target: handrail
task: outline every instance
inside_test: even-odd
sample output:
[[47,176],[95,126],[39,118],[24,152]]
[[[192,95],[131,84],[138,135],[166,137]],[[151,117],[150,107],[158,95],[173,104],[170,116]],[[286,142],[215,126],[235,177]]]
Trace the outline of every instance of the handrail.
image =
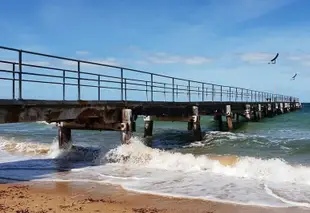
[[[245,102],[299,102],[299,98],[277,94],[244,88],[197,81],[148,72],[146,71],[95,62],[64,57],[18,49],[0,46],[0,50],[11,52],[17,52],[19,57],[14,60],[8,60],[2,59],[0,54],[0,64],[11,65],[11,69],[0,69],[0,73],[5,73],[3,78],[0,76],[0,80],[12,81],[12,99],[16,99],[16,85],[18,89],[18,99],[23,99],[23,82],[28,82],[59,85],[63,85],[63,100],[67,100],[65,92],[66,86],[77,86],[78,98],[80,101],[82,87],[98,88],[98,100],[101,100],[101,89],[112,89],[121,91],[120,101],[128,101],[128,91],[136,91],[143,92],[146,96],[147,101],[156,101],[155,94],[164,94],[165,101],[169,101],[166,96],[171,95],[170,100],[174,102],[180,100],[179,95],[186,95],[187,102],[202,101],[218,101]],[[73,62],[77,69],[70,69],[57,66],[47,66],[25,61],[25,56],[37,56]],[[82,65],[93,65],[97,67],[109,68],[120,71],[114,75],[100,72],[98,73],[82,70]],[[129,77],[129,73],[141,74],[145,75],[144,78],[140,78],[136,75],[133,77]],[[42,71],[59,72],[59,74],[42,73]],[[77,82],[68,82],[65,80],[76,80]],[[68,75],[71,73],[77,75],[76,77]],[[33,77],[40,77],[43,79],[38,79]],[[24,67],[28,71],[23,71]],[[93,85],[88,83],[93,81]],[[49,77],[50,81],[45,80]],[[84,76],[92,76],[92,78]],[[41,71],[39,74],[37,70]]]

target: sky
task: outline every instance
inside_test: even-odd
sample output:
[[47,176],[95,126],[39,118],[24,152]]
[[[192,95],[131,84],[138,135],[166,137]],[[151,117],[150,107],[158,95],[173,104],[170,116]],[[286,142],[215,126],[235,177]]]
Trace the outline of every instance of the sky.
[[[104,0],[31,0],[27,1],[11,0],[2,0],[0,10],[0,45],[14,48],[40,52],[144,70],[151,72],[200,81],[241,87],[299,97],[302,101],[310,102],[310,89],[309,85],[310,75],[310,14],[307,10],[310,6],[310,1],[306,0],[162,0],[155,1],[129,0],[108,1]],[[31,94],[33,98],[40,98],[49,93],[49,97],[57,97],[63,91],[59,88],[40,94],[41,89],[25,88],[24,95]],[[50,64],[51,62],[41,58],[30,58],[38,64]],[[276,64],[267,64],[278,51],[280,54]],[[12,57],[7,52],[1,51],[0,59]],[[2,84],[3,89],[8,90],[8,95],[11,91],[8,84]],[[296,73],[298,74],[295,81],[290,78]],[[74,90],[66,92],[69,96]],[[92,94],[97,97],[95,89]],[[85,67],[84,70],[93,68]],[[70,66],[70,62],[65,65]]]

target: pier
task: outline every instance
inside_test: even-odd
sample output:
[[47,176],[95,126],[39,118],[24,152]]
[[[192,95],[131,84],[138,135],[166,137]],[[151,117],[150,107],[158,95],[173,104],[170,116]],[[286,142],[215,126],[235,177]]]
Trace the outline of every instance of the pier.
[[[243,120],[257,122],[266,117],[271,117],[297,110],[301,107],[299,99],[295,97],[243,88],[216,84],[180,78],[112,65],[63,57],[0,46],[0,80],[2,87],[1,93],[8,97],[0,99],[0,123],[34,122],[39,121],[56,122],[58,127],[59,147],[66,148],[71,142],[71,129],[92,130],[121,131],[121,143],[128,143],[132,135],[136,130],[136,120],[138,116],[144,116],[144,137],[152,137],[153,123],[157,121],[183,122],[187,124],[187,129],[193,133],[193,140],[202,140],[200,120],[200,116],[212,116],[217,123],[219,130],[225,130],[230,131],[234,129],[234,124],[241,121],[240,116]],[[44,90],[44,86],[49,85]]]

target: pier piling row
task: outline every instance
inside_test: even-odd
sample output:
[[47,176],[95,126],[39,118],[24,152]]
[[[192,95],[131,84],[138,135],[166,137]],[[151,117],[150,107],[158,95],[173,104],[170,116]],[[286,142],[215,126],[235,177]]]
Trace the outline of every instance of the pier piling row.
[[[43,121],[57,123],[59,144],[59,148],[67,148],[72,141],[71,130],[92,130],[121,131],[121,143],[129,143],[133,133],[136,131],[136,120],[138,116],[144,116],[144,137],[151,137],[153,134],[154,122],[159,121],[182,122],[187,122],[187,129],[192,132],[194,141],[198,141],[202,140],[201,127],[201,116],[213,116],[216,125],[220,131],[226,130],[231,132],[234,128],[234,123],[240,122],[240,116],[245,121],[258,121],[266,117],[271,117],[299,109],[301,105],[298,103],[293,104],[287,103],[277,103],[278,107],[276,111],[276,104],[268,103],[242,103],[202,102],[191,105],[188,103],[163,102],[159,103],[141,102],[101,102],[81,102],[33,101],[0,101],[0,123],[25,122]],[[225,123],[222,118],[226,118]]]

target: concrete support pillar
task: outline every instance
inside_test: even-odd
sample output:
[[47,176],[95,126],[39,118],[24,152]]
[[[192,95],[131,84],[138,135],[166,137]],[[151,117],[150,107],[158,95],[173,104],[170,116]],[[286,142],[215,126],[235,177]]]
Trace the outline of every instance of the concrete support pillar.
[[153,121],[151,116],[145,116],[144,121],[144,137],[150,137],[152,136],[153,126]]
[[258,104],[257,109],[257,119],[260,120],[262,119],[262,108],[261,104]]
[[134,131],[135,129],[135,124],[133,119],[132,110],[130,109],[123,109],[122,112],[122,123],[121,140],[122,144],[128,144],[132,136],[133,129]]
[[280,113],[283,114],[284,112],[284,108],[283,103],[278,104],[280,105]]
[[216,110],[214,116],[214,121],[215,119],[218,123],[219,130],[222,131],[223,130],[222,126],[223,128],[222,122],[223,124],[222,117],[222,111],[223,110],[220,109]]
[[233,130],[232,114],[231,109],[231,105],[226,105],[226,119],[228,127],[229,132],[230,131]]
[[267,113],[268,117],[273,117],[273,107],[271,103],[268,103],[267,108]]
[[238,124],[240,120],[240,116],[237,112],[236,114],[236,121]]
[[59,148],[62,149],[67,149],[71,147],[72,143],[71,133],[71,129],[67,128],[63,126],[63,122],[61,122],[61,123],[58,127],[58,138]]
[[193,106],[192,109],[192,120],[191,118],[192,124],[192,132],[193,130],[194,140],[197,141],[201,141],[202,139],[201,129],[200,122],[199,110],[197,106]]
[[250,104],[246,104],[245,109],[245,116],[247,120],[251,120],[251,108]]

